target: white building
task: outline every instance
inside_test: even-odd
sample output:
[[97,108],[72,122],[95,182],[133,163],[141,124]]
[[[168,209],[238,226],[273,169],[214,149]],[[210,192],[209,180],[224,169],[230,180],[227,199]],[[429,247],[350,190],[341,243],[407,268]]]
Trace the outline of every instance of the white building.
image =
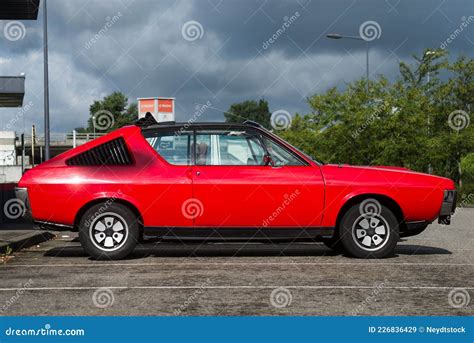
[[15,143],[16,135],[14,131],[0,131],[0,166],[12,165],[16,165],[16,154]]

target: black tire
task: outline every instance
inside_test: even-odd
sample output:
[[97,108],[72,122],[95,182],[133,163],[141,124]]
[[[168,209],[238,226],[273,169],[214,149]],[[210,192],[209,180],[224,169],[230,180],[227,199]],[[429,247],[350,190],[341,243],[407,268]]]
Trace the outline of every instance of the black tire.
[[106,260],[112,260],[125,258],[132,253],[139,239],[140,234],[139,230],[139,226],[136,215],[130,209],[124,205],[116,203],[101,203],[94,205],[85,212],[80,221],[79,226],[79,238],[82,246],[87,253],[95,259]]
[[375,212],[364,213],[360,208],[364,203],[355,205],[348,210],[344,215],[340,223],[339,232],[342,244],[348,254],[355,257],[362,258],[384,258],[392,255],[399,239],[399,225],[396,217],[390,209],[373,200],[378,210]]

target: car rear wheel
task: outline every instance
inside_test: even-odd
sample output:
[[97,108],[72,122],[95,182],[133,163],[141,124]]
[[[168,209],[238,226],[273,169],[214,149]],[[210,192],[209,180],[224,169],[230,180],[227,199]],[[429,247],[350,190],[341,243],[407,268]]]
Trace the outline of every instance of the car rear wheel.
[[355,257],[364,258],[382,258],[392,255],[399,239],[399,226],[396,217],[391,210],[374,199],[367,199],[361,203],[353,206],[345,213],[340,223],[339,232],[342,244],[345,248],[346,252]]
[[96,259],[121,259],[129,255],[134,250],[139,238],[139,228],[136,216],[129,208],[121,204],[114,203],[114,204],[101,203],[93,206],[86,211],[80,220],[79,229],[79,239],[85,251],[91,256]]

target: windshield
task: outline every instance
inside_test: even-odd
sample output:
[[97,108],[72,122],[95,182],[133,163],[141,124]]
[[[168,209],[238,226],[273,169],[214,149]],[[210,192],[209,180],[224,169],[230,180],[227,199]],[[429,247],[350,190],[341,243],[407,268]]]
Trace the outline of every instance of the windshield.
[[284,141],[285,143],[302,155],[308,159],[319,165],[324,165],[325,163],[321,161],[306,153],[300,149],[296,147],[284,140],[280,137],[276,135],[269,131],[265,130],[266,132],[274,138],[278,140]]

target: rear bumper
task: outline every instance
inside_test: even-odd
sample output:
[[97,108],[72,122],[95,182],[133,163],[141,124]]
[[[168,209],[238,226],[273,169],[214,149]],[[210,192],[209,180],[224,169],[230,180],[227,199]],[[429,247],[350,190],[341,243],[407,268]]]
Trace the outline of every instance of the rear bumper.
[[23,207],[24,213],[22,217],[24,219],[30,220],[32,219],[32,215],[31,208],[28,195],[27,188],[17,187],[15,187],[15,196],[20,206]]
[[15,196],[20,206],[23,207],[24,213],[21,219],[33,220],[35,225],[40,229],[44,230],[63,231],[71,231],[74,226],[57,223],[55,223],[44,221],[34,220],[32,214],[30,203],[28,195],[27,188],[15,187]]
[[454,214],[456,208],[456,204],[457,194],[456,190],[445,190],[444,193],[443,200],[439,214],[438,221],[441,224],[449,225],[451,221],[451,215]]

